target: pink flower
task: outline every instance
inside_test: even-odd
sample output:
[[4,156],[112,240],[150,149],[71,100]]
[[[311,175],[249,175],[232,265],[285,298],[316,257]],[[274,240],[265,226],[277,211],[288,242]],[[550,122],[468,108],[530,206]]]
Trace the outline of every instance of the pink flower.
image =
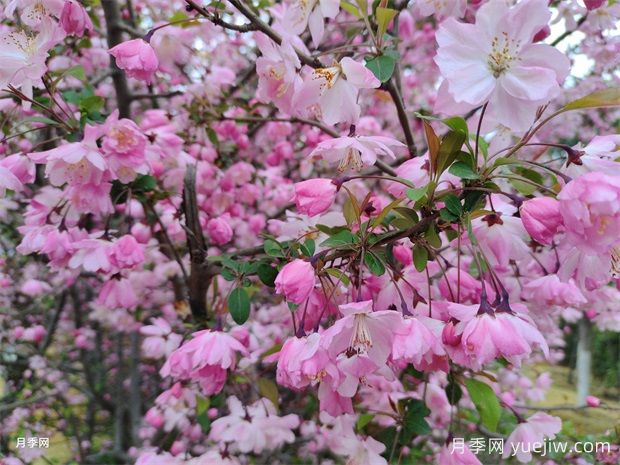
[[301,65],[298,57],[290,42],[284,41],[279,46],[263,33],[256,33],[254,37],[262,55],[256,59],[256,70],[258,77],[258,88],[255,96],[262,102],[275,104],[283,111],[289,114],[293,113],[292,103],[295,90],[295,84],[301,81],[296,71]]
[[32,183],[35,179],[35,166],[28,158],[18,154],[14,154],[0,160],[0,196],[4,196],[5,188],[17,192],[21,191],[24,183]]
[[562,282],[556,274],[544,276],[530,281],[523,286],[522,297],[538,305],[553,305],[570,306],[575,307],[586,303],[587,300],[581,291],[576,285],[572,279],[567,282]]
[[455,445],[453,441],[449,446],[442,447],[437,459],[439,465],[483,465],[472,452],[466,443],[463,446]]
[[66,183],[73,185],[99,184],[107,167],[106,163],[100,151],[96,141],[100,134],[100,129],[86,124],[83,141],[65,144],[50,150],[42,152],[34,152],[27,155],[34,161],[46,164],[46,175],[53,186],[61,186]]
[[[411,182],[415,186],[419,188],[425,186],[430,180],[428,169],[428,157],[416,157],[405,161],[396,168],[396,173],[397,177],[405,179]],[[398,182],[390,182],[392,181],[386,183],[386,190],[395,197],[402,198],[406,196],[407,186]]]
[[107,130],[103,138],[102,146],[107,164],[114,176],[124,183],[128,183],[135,179],[137,173],[144,174],[148,172],[148,168],[145,157],[145,150],[147,141],[146,137],[137,125],[132,121],[128,119],[118,119],[118,110],[110,115],[106,121]]
[[73,1],[69,0],[64,3],[60,18],[60,24],[67,34],[74,34],[78,36],[84,35],[84,31],[93,31],[93,25],[91,20],[83,6]]
[[520,210],[521,219],[525,228],[530,236],[536,241],[544,245],[551,245],[554,236],[562,225],[562,217],[560,213],[559,202],[553,198],[547,197],[540,197],[528,200],[521,205]]
[[385,156],[391,159],[396,159],[395,151],[403,150],[407,147],[402,143],[392,138],[380,136],[355,136],[353,137],[341,137],[327,140],[320,143],[309,155],[312,158],[325,160],[331,164],[337,164],[339,171],[344,172],[350,168],[358,171],[365,167],[374,165],[377,159],[377,155]]
[[497,1],[488,2],[478,9],[475,24],[460,23],[455,18],[449,18],[441,24],[436,36],[439,47],[435,60],[448,86],[448,90],[454,101],[476,107],[488,101],[490,114],[499,122],[515,130],[526,130],[532,122],[535,115],[536,108],[558,94],[562,82],[569,72],[570,63],[567,57],[549,45],[532,43],[535,34],[548,23],[551,13],[546,0],[525,0],[511,8],[507,2]]
[[296,259],[291,262],[287,263],[279,272],[275,280],[276,294],[283,295],[287,301],[297,304],[301,304],[309,296],[315,285],[315,276],[314,269],[311,263],[300,259]]
[[315,216],[323,213],[329,209],[334,202],[338,189],[336,185],[332,180],[318,178],[295,183],[295,193],[293,199],[299,212],[311,216]]
[[418,316],[414,318],[404,318],[403,323],[396,331],[392,348],[392,359],[395,361],[404,361],[412,364],[418,370],[423,370],[427,368],[442,359],[445,361],[446,353],[441,343],[441,337],[443,326],[442,322],[423,316]]
[[137,242],[135,238],[130,234],[126,234],[117,240],[108,250],[110,261],[112,265],[120,269],[130,269],[144,262],[144,245]]
[[598,407],[601,405],[601,401],[598,397],[594,396],[586,396],[586,402],[587,406],[592,407]]
[[295,2],[286,11],[282,20],[285,29],[296,35],[299,35],[304,32],[307,26],[309,27],[314,47],[318,47],[323,36],[324,30],[324,18],[335,18],[339,11],[340,2],[337,0],[311,0],[309,1],[301,0]]
[[285,444],[294,442],[295,436],[292,430],[298,427],[300,423],[299,417],[293,413],[282,417],[277,415],[276,410],[270,400],[262,398],[246,407],[233,395],[226,400],[231,414],[216,419],[211,425],[209,438],[222,444],[227,444],[232,448],[244,454],[252,452],[258,455],[265,450],[274,450]]
[[[46,60],[50,49],[62,38],[58,34],[58,29],[54,21],[44,20],[39,32],[34,35],[30,35],[23,31],[11,30],[6,30],[0,34],[0,73],[0,89],[6,88],[10,84],[17,88],[21,87],[21,91],[28,97],[33,98],[33,87],[43,86],[41,78],[47,71]],[[24,105],[29,108],[29,104]]]
[[97,303],[108,309],[115,309],[119,308],[132,309],[136,307],[139,303],[137,296],[136,296],[131,282],[127,279],[108,279],[103,285],[100,291]]
[[522,463],[530,463],[532,460],[532,450],[537,444],[540,449],[545,439],[554,439],[556,434],[560,432],[562,423],[560,418],[551,416],[543,412],[537,412],[526,420],[518,425],[508,438],[504,446],[503,458],[507,458],[512,454],[516,454],[517,460]]
[[325,376],[325,368],[331,363],[327,354],[321,344],[321,338],[318,333],[314,333],[309,336],[300,338],[294,337],[287,339],[279,353],[276,375],[276,379],[279,385],[295,389],[302,389],[314,382],[319,381]]
[[143,39],[133,39],[117,45],[108,51],[116,59],[116,63],[118,67],[126,72],[130,77],[150,83],[154,74],[158,68],[158,60],[155,52],[149,43]]
[[435,0],[418,0],[414,3],[419,13],[423,16],[435,15],[441,18],[452,16],[459,18],[464,16],[467,5],[467,0],[455,0],[439,2]]
[[593,254],[600,253],[606,253],[620,241],[620,183],[617,177],[609,176],[596,172],[590,172],[583,175],[569,182],[562,190],[558,196],[560,203],[560,210],[565,226],[568,241],[583,250]]
[[347,464],[354,465],[387,465],[386,459],[380,455],[387,449],[384,444],[369,436],[362,438],[356,434],[353,428],[355,424],[355,417],[351,415],[344,415],[334,419],[334,424],[332,430],[325,430],[324,434],[328,442],[329,449],[336,454],[347,457]]
[[223,245],[227,243],[232,239],[233,235],[233,231],[226,218],[222,217],[217,217],[209,220],[206,227],[209,238],[214,244],[219,245]]
[[192,334],[192,338],[172,353],[160,370],[161,377],[171,376],[176,379],[194,379],[200,382],[207,395],[218,393],[222,389],[226,379],[226,372],[235,368],[237,354],[248,355],[247,349],[236,339],[228,334],[223,332],[207,330],[202,330]]
[[391,370],[387,367],[386,363],[391,353],[395,334],[399,329],[402,322],[402,318],[399,312],[389,310],[383,311],[372,311],[373,301],[358,302],[346,304],[339,307],[342,317],[323,333],[324,343],[331,358],[338,358],[338,368],[345,374],[345,378],[338,387],[338,392],[345,397],[351,397],[355,394],[360,380],[372,373],[379,372],[387,377],[393,376]]
[[357,102],[359,90],[379,87],[380,82],[368,68],[349,57],[345,57],[337,64],[331,67],[316,69],[309,74],[296,94],[293,103],[294,107],[299,109],[301,116],[309,116],[319,110],[320,118],[328,124],[335,124],[340,122],[354,124],[360,117],[360,108]]
[[607,0],[584,0],[584,1],[586,8],[590,11],[598,8],[607,3]]

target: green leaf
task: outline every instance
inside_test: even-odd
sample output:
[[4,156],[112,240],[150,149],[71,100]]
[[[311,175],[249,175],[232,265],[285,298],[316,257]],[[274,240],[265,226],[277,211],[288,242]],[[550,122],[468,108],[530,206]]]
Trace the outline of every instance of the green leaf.
[[406,190],[406,194],[408,198],[414,202],[416,202],[426,195],[428,189],[428,185],[426,185],[426,186],[418,188],[410,188]]
[[448,211],[459,218],[463,211],[462,206],[460,200],[456,196],[452,194],[448,194],[442,199]]
[[42,116],[33,116],[25,118],[23,120],[19,121],[18,125],[33,122],[52,125],[56,125],[59,124],[55,121],[49,118]]
[[64,71],[64,75],[72,76],[81,81],[86,81],[86,74],[84,69],[81,65],[77,65],[77,66],[72,67]]
[[211,422],[211,421],[206,412],[204,412],[196,416],[196,420],[199,425],[200,425],[202,429],[204,434],[208,434],[210,430]]
[[340,270],[336,268],[329,268],[325,270],[325,272],[332,276],[333,276],[340,280],[345,286],[349,286],[350,284],[350,280],[348,276],[343,272]]
[[79,105],[80,110],[89,114],[94,113],[101,111],[106,101],[100,96],[93,95],[84,98],[80,100]]
[[467,139],[469,133],[467,124],[464,118],[460,117],[453,117],[442,120],[443,123],[450,128],[455,131],[459,131],[465,135],[465,139]]
[[338,248],[341,247],[349,246],[357,241],[357,238],[348,230],[343,230],[333,235],[321,243],[321,246],[326,247]]
[[149,192],[154,190],[157,186],[157,180],[153,176],[147,175],[140,176],[133,182],[132,187],[133,190],[141,192]]
[[364,261],[369,270],[373,275],[380,276],[384,274],[386,270],[384,265],[382,261],[374,254],[371,252],[367,251],[364,255]]
[[364,413],[359,416],[357,421],[356,424],[356,429],[358,432],[360,431],[373,420],[375,415],[370,413]]
[[484,382],[469,378],[465,381],[465,385],[472,400],[480,416],[481,421],[483,425],[492,431],[496,431],[501,414],[501,407],[498,399],[492,388]]
[[422,400],[416,399],[410,399],[406,404],[403,422],[402,437],[402,442],[406,444],[410,442],[414,435],[422,435],[430,433],[431,429],[425,417],[430,414],[430,411]]
[[376,11],[377,33],[377,37],[382,37],[387,30],[389,24],[399,11],[389,8],[377,7]]
[[354,16],[361,18],[362,16],[358,7],[348,2],[343,0],[340,4],[341,8],[343,9]]
[[277,408],[279,404],[279,395],[277,385],[271,380],[267,378],[258,378],[258,387],[260,394],[270,400],[274,405]]
[[462,179],[478,179],[479,176],[472,169],[469,165],[461,161],[458,161],[451,165],[448,171],[452,174]]
[[576,100],[568,104],[561,109],[561,111],[566,111],[578,109],[596,108],[605,107],[620,106],[620,88],[608,88],[602,90],[596,91],[582,98]]
[[437,176],[441,175],[446,168],[452,164],[460,152],[466,136],[462,131],[451,131],[442,138],[439,149],[437,163]]
[[448,400],[451,405],[457,405],[460,400],[462,396],[462,390],[459,384],[455,381],[453,376],[450,373],[448,376],[448,384],[445,389],[446,395]]
[[203,396],[197,396],[196,399],[196,411],[199,415],[207,411],[207,410],[210,406],[210,402],[209,398],[201,397]]
[[422,272],[426,267],[428,260],[428,250],[424,247],[420,245],[416,244],[413,248],[413,259],[415,268],[418,272]]
[[256,272],[261,282],[267,286],[274,287],[274,281],[278,274],[278,270],[270,264],[264,262],[259,264]]
[[391,77],[394,71],[396,64],[396,60],[393,56],[387,55],[381,55],[368,59],[366,62],[366,67],[373,72],[374,75],[382,82],[388,81]]
[[284,255],[281,245],[277,241],[270,239],[266,239],[263,247],[265,252],[268,256],[275,257],[283,257]]
[[440,237],[439,236],[434,224],[430,224],[428,228],[425,233],[425,237],[429,244],[434,247],[437,248],[441,247],[442,242]]
[[228,307],[233,320],[240,325],[246,322],[249,316],[250,310],[250,302],[249,297],[245,289],[238,287],[232,291],[228,298]]

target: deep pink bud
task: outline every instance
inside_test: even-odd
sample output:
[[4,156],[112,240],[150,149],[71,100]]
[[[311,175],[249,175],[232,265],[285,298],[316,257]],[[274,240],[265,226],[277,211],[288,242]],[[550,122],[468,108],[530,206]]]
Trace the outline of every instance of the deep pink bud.
[[455,325],[453,321],[449,321],[444,327],[442,331],[442,344],[449,346],[458,346],[461,342],[462,338],[460,333],[459,335],[456,330]]
[[328,210],[334,202],[337,191],[337,187],[330,179],[312,179],[301,182],[295,184],[295,193],[293,199],[296,205],[298,211],[309,216],[316,216]]
[[547,25],[540,30],[536,33],[533,39],[533,42],[538,42],[542,41],[546,38],[551,34],[551,30],[549,26]]
[[308,262],[300,259],[296,259],[283,267],[278,274],[275,280],[276,293],[280,295],[284,295],[286,300],[293,303],[300,304],[308,297],[315,285],[315,275],[313,266]]
[[84,32],[93,30],[93,24],[87,12],[79,3],[70,0],[65,2],[60,17],[60,24],[67,34],[74,34],[78,36],[84,35]]
[[586,400],[586,404],[590,407],[596,407],[600,406],[601,402],[601,401],[598,397],[592,396],[587,396],[585,400]]
[[604,4],[607,3],[607,0],[584,0],[585,5],[588,10],[590,11],[596,9],[600,7]]
[[521,219],[526,230],[533,239],[543,245],[550,245],[554,236],[562,224],[562,217],[560,213],[558,201],[549,197],[541,197],[532,199],[523,203],[520,209]]
[[135,39],[121,43],[108,51],[111,55],[115,57],[117,66],[121,69],[125,71],[128,76],[150,83],[156,70],[158,69],[158,60],[155,52],[149,43],[142,39]]

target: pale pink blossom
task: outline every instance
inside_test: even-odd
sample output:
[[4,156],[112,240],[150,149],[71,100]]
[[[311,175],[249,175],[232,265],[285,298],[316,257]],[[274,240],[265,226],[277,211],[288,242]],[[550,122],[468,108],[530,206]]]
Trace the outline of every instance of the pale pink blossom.
[[279,353],[276,375],[276,379],[279,385],[295,389],[302,389],[311,384],[319,381],[326,375],[328,370],[334,373],[333,365],[328,356],[325,350],[321,345],[321,338],[318,333],[314,333],[306,337],[294,337],[287,339]]
[[437,460],[438,465],[482,465],[482,464],[466,443],[461,446],[452,442],[448,445],[443,447],[439,453]]
[[217,245],[223,245],[231,241],[233,235],[233,231],[229,223],[228,218],[224,217],[217,217],[209,220],[207,224],[206,230],[210,240]]
[[526,420],[518,425],[508,438],[504,446],[503,458],[509,457],[512,453],[516,452],[516,459],[522,463],[530,463],[532,460],[532,447],[537,444],[540,449],[545,439],[555,439],[556,434],[560,432],[562,423],[560,418],[549,415],[543,412],[537,412]]
[[620,183],[617,177],[591,171],[569,182],[562,190],[558,196],[560,203],[560,210],[564,223],[568,241],[583,250],[594,254],[607,252],[620,242]]
[[537,107],[558,95],[561,83],[568,74],[570,66],[569,59],[556,49],[548,45],[531,43],[535,34],[548,23],[551,13],[546,0],[523,0],[511,8],[507,2],[500,0],[491,0],[478,9],[475,24],[461,23],[450,17],[441,24],[436,36],[439,47],[435,60],[443,77],[448,82],[448,91],[456,102],[476,107],[487,102],[489,114],[500,123],[515,130],[526,130],[533,121]]
[[324,18],[335,18],[339,11],[340,3],[338,0],[297,0],[287,9],[282,20],[283,26],[293,34],[299,35],[305,31],[306,27],[309,27],[313,43],[316,48],[319,45],[324,33]]
[[106,130],[102,142],[102,147],[106,162],[110,170],[114,176],[124,183],[128,183],[135,179],[136,174],[146,174],[148,170],[145,157],[145,151],[147,138],[136,124],[132,121],[126,118],[118,119],[118,111],[114,111],[106,120]]
[[295,95],[293,105],[298,109],[301,116],[306,116],[318,113],[319,118],[328,124],[335,124],[340,122],[354,124],[360,118],[360,107],[357,102],[358,95],[360,89],[379,88],[380,82],[368,68],[349,57],[345,57],[340,62],[331,67],[315,69],[306,76],[302,85]]
[[392,359],[395,361],[404,361],[412,364],[418,370],[423,370],[437,362],[440,359],[445,359],[446,353],[441,342],[441,335],[443,327],[442,322],[423,316],[418,316],[411,318],[407,317],[403,319],[403,323],[397,328],[393,342],[392,353]]
[[214,394],[222,390],[225,381],[227,370],[235,370],[237,354],[247,355],[247,349],[236,339],[228,334],[220,331],[203,330],[193,333],[192,338],[172,353],[160,370],[162,376],[171,376],[176,379],[195,379],[201,382],[201,385],[208,395]]
[[425,16],[435,15],[440,18],[443,18],[453,16],[458,18],[463,17],[467,6],[467,0],[415,0],[414,7],[418,11],[420,15]]
[[44,152],[34,152],[27,155],[34,161],[46,164],[46,175],[53,186],[61,186],[66,183],[74,185],[98,184],[102,181],[107,165],[101,153],[96,141],[100,134],[101,129],[86,124],[84,132],[84,137],[81,142],[68,143]]
[[378,156],[382,156],[392,160],[396,159],[396,154],[405,150],[406,146],[402,143],[389,137],[379,136],[353,136],[351,137],[341,137],[327,140],[322,142],[311,152],[309,156],[314,159],[324,160],[330,164],[337,165],[339,171],[343,172],[349,169],[358,171],[365,167],[371,166],[375,164]]

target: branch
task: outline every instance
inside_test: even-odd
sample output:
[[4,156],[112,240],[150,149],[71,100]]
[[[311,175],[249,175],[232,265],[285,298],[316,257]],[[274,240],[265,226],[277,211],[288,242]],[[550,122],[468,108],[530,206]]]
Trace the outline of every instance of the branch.
[[393,81],[391,79],[385,84],[385,88],[390,95],[396,107],[398,117],[401,127],[402,127],[409,151],[410,158],[416,157],[416,147],[413,135],[402,97]]
[[585,21],[588,15],[587,12],[584,16],[579,19],[574,30],[568,30],[563,33],[554,40],[552,41],[550,45],[552,46],[556,46],[566,38],[576,32]]
[[[101,0],[101,4],[104,11],[106,26],[108,47],[111,48],[119,44],[123,41],[122,36],[123,31],[120,10],[116,0]],[[125,74],[116,66],[114,57],[110,56],[110,66],[113,71],[112,76],[116,95],[120,118],[129,118],[131,113],[130,107],[131,103],[131,95]]]
[[196,189],[196,165],[188,165],[184,181],[183,200],[182,208],[185,216],[187,241],[190,257],[190,272],[188,280],[188,288],[190,307],[195,323],[202,328],[207,327],[207,306],[206,293],[212,277],[207,261],[207,244],[203,234],[199,218]]

